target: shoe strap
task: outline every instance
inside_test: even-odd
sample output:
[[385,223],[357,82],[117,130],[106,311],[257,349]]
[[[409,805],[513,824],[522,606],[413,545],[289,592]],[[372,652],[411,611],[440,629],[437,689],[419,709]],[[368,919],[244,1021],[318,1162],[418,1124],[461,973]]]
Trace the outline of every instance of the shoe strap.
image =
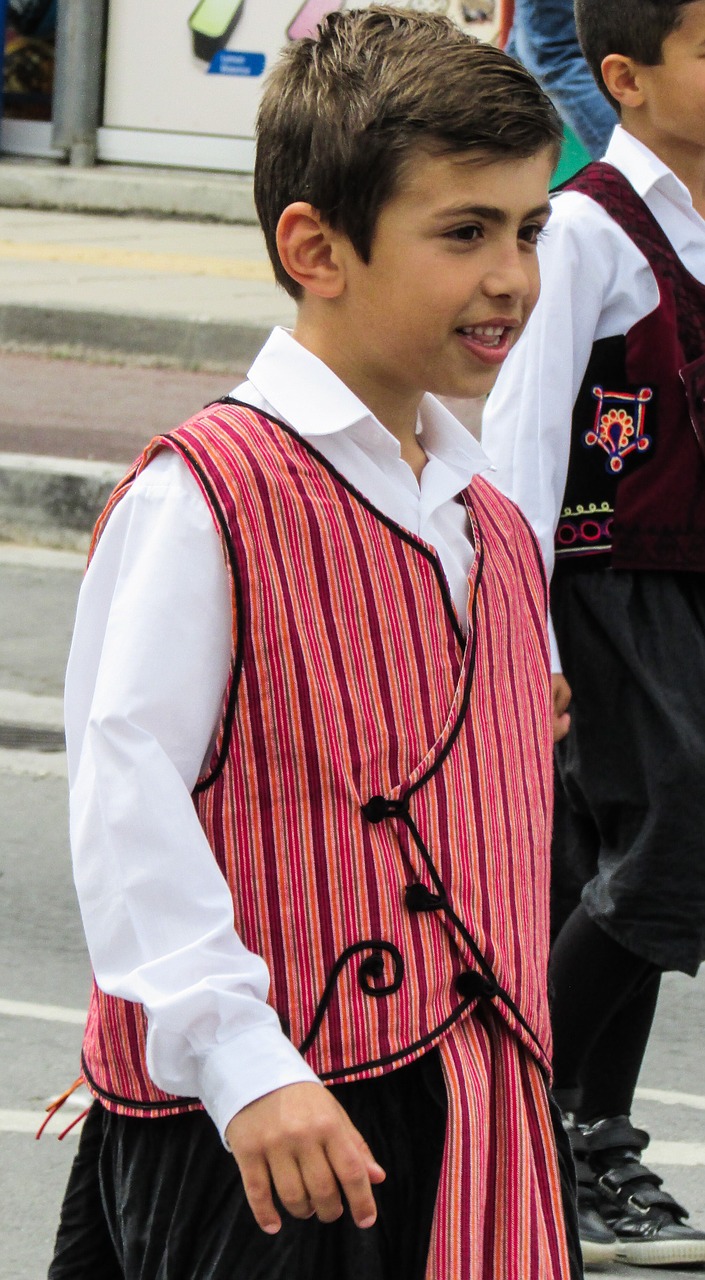
[[667,1192],[662,1189],[662,1178],[640,1165],[617,1166],[597,1176],[597,1187],[613,1203],[633,1208],[639,1212],[646,1214],[656,1207],[666,1209],[676,1219],[688,1218],[688,1211]]
[[615,1148],[628,1148],[638,1153],[647,1147],[650,1139],[648,1133],[633,1126],[628,1116],[617,1116],[598,1120],[589,1125],[583,1126],[583,1134],[587,1148],[591,1153],[611,1150]]

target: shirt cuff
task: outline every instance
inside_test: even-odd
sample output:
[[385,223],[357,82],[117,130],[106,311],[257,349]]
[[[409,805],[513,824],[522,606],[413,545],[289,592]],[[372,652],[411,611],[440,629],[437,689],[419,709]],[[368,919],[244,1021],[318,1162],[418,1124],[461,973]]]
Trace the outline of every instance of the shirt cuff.
[[251,1031],[243,1032],[233,1039],[209,1052],[200,1062],[200,1097],[206,1110],[218,1129],[225,1146],[225,1130],[235,1115],[250,1103],[279,1088],[296,1083],[322,1083],[298,1051],[277,1027],[265,1028],[260,1026]]
[[551,671],[552,675],[562,674],[562,665],[552,620],[549,613],[548,622],[548,634],[550,650]]

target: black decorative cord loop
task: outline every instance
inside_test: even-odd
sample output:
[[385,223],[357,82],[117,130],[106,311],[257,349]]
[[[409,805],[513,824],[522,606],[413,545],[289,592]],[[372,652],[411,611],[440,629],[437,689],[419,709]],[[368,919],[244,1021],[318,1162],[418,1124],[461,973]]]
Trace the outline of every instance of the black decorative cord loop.
[[[386,943],[382,946],[377,947],[373,953],[360,964],[358,971],[358,980],[362,989],[369,995],[376,998],[391,995],[399,989],[403,980],[404,972],[404,965],[402,955],[393,944]],[[393,967],[393,975],[391,981],[381,986],[376,984],[384,977],[384,955],[385,951],[391,956]]]
[[426,886],[419,882],[415,882],[406,886],[404,895],[406,908],[411,912],[416,913],[432,912],[449,906],[446,894],[434,894]]
[[362,806],[363,815],[374,825],[390,817],[397,818],[404,823],[423,860],[435,890],[435,894],[421,884],[408,885],[405,891],[406,906],[413,911],[443,910],[463,939],[479,968],[479,973],[469,970],[456,981],[457,993],[466,998],[500,998],[543,1054],[543,1047],[516,1004],[498,982],[490,965],[471,934],[452,906],[448,893],[409,810],[409,803],[412,793],[419,787],[419,782],[403,796],[392,801],[376,794]]
[[[366,994],[376,997],[391,995],[399,989],[404,979],[404,961],[401,953],[395,945],[384,940],[371,939],[352,944],[343,951],[336,961],[331,970],[308,1033],[306,1037],[299,1047],[299,1052],[304,1055],[314,1042],[318,1034],[328,1006],[333,996],[341,972],[352,957],[364,951],[373,953],[359,965],[358,980]],[[382,987],[373,985],[373,979],[383,976],[384,968],[384,952],[391,957],[394,972],[391,982]]]
[[398,817],[404,820],[408,809],[408,796],[392,799],[379,795],[373,795],[362,807],[362,812],[367,821],[375,825],[390,817]]

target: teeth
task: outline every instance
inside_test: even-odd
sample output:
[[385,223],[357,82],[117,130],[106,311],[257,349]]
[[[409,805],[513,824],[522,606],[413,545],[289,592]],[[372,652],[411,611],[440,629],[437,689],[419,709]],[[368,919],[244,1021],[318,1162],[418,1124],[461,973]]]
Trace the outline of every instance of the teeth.
[[460,329],[460,332],[475,339],[483,342],[483,345],[490,347],[495,347],[499,346],[505,331],[505,326],[479,325],[474,326],[467,326]]

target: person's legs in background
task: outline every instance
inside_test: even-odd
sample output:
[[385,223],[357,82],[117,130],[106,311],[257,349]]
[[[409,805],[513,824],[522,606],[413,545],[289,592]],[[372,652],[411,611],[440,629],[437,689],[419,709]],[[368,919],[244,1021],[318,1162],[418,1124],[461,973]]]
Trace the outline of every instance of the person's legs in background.
[[605,150],[611,133],[618,121],[617,116],[599,90],[583,57],[577,37],[572,0],[515,0],[513,26],[506,51],[518,59],[535,77],[552,100],[564,121],[594,159],[600,158]]

